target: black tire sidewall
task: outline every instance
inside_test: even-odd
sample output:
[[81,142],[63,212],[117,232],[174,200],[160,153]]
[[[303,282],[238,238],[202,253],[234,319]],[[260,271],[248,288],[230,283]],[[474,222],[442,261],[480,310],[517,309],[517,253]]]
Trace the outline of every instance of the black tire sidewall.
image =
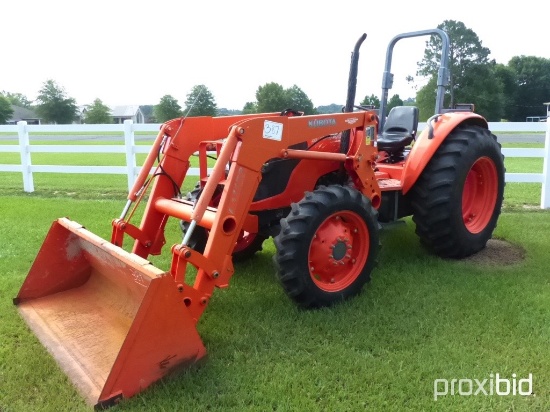
[[[295,256],[293,272],[299,274],[296,279],[301,284],[299,288],[306,299],[306,307],[318,307],[329,306],[335,303],[346,299],[359,293],[366,282],[370,281],[370,274],[376,263],[379,241],[378,226],[376,215],[369,200],[361,195],[362,202],[352,202],[352,192],[357,190],[348,187],[336,186],[337,187],[320,188],[320,191],[343,191],[343,196],[332,202],[324,203],[320,201],[317,204],[318,210],[316,214],[312,214],[305,231],[299,234],[299,241],[294,251]],[[364,266],[352,283],[340,290],[333,292],[322,289],[314,282],[309,269],[309,253],[313,237],[317,232],[322,223],[330,216],[340,212],[351,212],[357,215],[365,224],[368,232],[369,242],[369,249]],[[299,212],[310,213],[311,211],[306,204]],[[315,190],[312,197],[315,197]]]
[[[463,124],[452,130],[435,152],[408,195],[413,209],[413,220],[416,224],[416,232],[423,244],[436,254],[445,258],[462,258],[482,250],[494,231],[501,211],[505,182],[505,169],[500,145],[494,135],[487,129],[478,125]],[[496,168],[497,188],[496,201],[489,220],[483,229],[476,233],[469,231],[463,219],[463,208],[462,201],[466,179],[473,165],[481,158],[488,158]]]

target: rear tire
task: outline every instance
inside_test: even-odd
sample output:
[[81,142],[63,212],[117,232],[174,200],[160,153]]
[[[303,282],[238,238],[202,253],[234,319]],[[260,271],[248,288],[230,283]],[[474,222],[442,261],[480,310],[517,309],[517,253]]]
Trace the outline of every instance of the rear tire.
[[463,125],[452,131],[435,153],[411,191],[413,219],[416,225],[416,232],[422,243],[439,256],[447,258],[462,258],[474,254],[485,247],[496,226],[503,200],[505,169],[500,145],[493,134],[488,130],[479,126]]
[[312,308],[328,306],[359,294],[366,282],[370,281],[370,274],[375,265],[379,244],[377,214],[369,199],[353,188],[337,185],[321,187],[312,192],[308,192],[301,201],[293,205],[290,214],[281,220],[281,232],[273,239],[277,250],[274,259],[278,278],[288,296],[303,308]]

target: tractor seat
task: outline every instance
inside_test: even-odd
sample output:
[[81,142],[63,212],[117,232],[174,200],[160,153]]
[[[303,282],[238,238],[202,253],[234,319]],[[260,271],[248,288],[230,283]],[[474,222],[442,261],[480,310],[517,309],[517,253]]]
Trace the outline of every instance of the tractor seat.
[[418,108],[413,106],[397,106],[392,108],[386,120],[382,133],[378,135],[377,144],[379,150],[390,152],[399,151],[409,144],[415,139],[418,123]]

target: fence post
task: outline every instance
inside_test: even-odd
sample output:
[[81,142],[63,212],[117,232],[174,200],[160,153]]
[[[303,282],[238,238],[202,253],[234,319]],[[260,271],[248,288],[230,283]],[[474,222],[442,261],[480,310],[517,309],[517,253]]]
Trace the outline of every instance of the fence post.
[[550,119],[548,119],[546,124],[545,147],[545,151],[543,165],[543,180],[541,192],[541,209],[545,209],[550,208]]
[[133,127],[133,121],[130,119],[124,121],[124,137],[125,143],[126,161],[128,180],[128,192],[132,189],[136,176],[136,158],[134,149],[135,143],[135,137]]
[[34,188],[33,177],[31,169],[32,162],[31,161],[30,144],[30,140],[27,128],[27,121],[17,121],[18,129],[18,136],[20,149],[21,167],[23,179],[23,188],[25,192],[34,192]]

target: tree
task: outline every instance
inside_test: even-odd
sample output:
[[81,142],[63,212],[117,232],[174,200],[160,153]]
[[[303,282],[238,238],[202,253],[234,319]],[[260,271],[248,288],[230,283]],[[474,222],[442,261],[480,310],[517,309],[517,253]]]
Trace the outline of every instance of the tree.
[[0,94],[0,124],[6,124],[13,114],[13,109],[11,104],[8,98]]
[[361,101],[360,105],[365,106],[374,106],[375,108],[379,108],[380,106],[380,101],[378,97],[373,94],[369,95],[371,96],[365,96],[365,98]]
[[205,85],[201,84],[193,87],[191,91],[187,96],[185,103],[185,115],[190,117],[203,116],[216,116],[217,112],[217,106],[213,95]]
[[257,99],[256,107],[258,113],[264,113],[282,111],[288,108],[288,104],[287,95],[282,85],[272,82],[259,87],[256,92],[256,101]]
[[386,115],[389,113],[392,108],[399,106],[403,106],[404,104],[402,98],[401,100],[398,94],[394,94],[389,100],[387,106],[387,111]]
[[455,103],[474,103],[476,112],[483,116],[489,121],[499,121],[503,118],[504,112],[504,99],[503,86],[501,82],[495,75],[495,64],[483,64],[470,67],[468,76],[463,77],[460,93],[456,94],[462,98]]
[[[475,32],[464,25],[464,23],[452,20],[445,20],[438,28],[446,31],[450,39],[450,54],[449,58],[450,78],[449,90],[451,97],[451,105],[455,104],[454,93],[459,90],[470,68],[477,65],[490,63],[488,57],[490,53],[490,49],[482,46],[482,43]],[[432,76],[438,72],[442,46],[442,39],[438,36],[432,35],[426,43],[426,47],[423,60],[418,65],[419,69],[417,75]]]
[[37,98],[37,111],[46,123],[65,124],[71,123],[76,117],[77,108],[75,99],[68,97],[64,89],[51,79],[44,82]]
[[[367,95],[360,104],[362,106],[372,106],[375,108],[380,108],[380,100],[376,95],[372,94],[369,96]],[[404,104],[403,100],[396,94],[391,97],[387,103],[386,112],[386,116],[392,108],[398,106],[403,106]]]
[[[466,27],[464,23],[451,20],[446,20],[437,27],[447,32],[450,39],[450,54],[449,58],[450,82],[446,95],[445,101],[451,107],[456,103],[474,103],[479,114],[494,116],[503,111],[502,90],[502,85],[494,74],[495,61],[489,61],[490,50],[483,46],[476,33]],[[417,101],[422,102],[424,106],[419,105],[421,119],[425,119],[433,114],[437,86],[435,79],[438,73],[441,51],[441,39],[433,34],[427,42],[423,60],[419,62],[417,75],[425,76],[430,78],[427,85],[418,92]],[[427,106],[432,108],[427,112]]]
[[217,116],[233,116],[242,114],[242,112],[241,110],[222,108],[218,108],[217,112]]
[[176,99],[170,95],[164,95],[160,100],[159,104],[155,105],[153,109],[154,117],[158,122],[163,123],[169,120],[179,117],[183,115],[181,107]]
[[142,105],[141,104],[140,109],[143,114],[145,123],[157,123],[156,118],[155,118],[153,113],[154,109],[154,105]]
[[[497,64],[494,68],[495,75],[499,80],[503,87],[503,94],[505,97],[503,100],[502,114],[503,119],[510,121],[517,121],[517,112],[516,108],[518,100],[518,88],[516,74],[512,68],[503,64]],[[523,117],[522,121],[525,120]]]
[[417,91],[419,86],[414,83],[415,80],[413,76],[409,75],[407,75],[405,79],[408,84],[409,84],[412,89]]
[[317,113],[311,100],[296,84],[286,90],[279,83],[271,82],[259,87],[256,92],[256,103],[247,103],[247,109],[255,109],[257,113],[266,113],[282,111],[286,109],[291,109],[304,112],[304,114],[308,115]]
[[257,106],[255,102],[246,102],[243,108],[242,113],[243,114],[251,114],[258,113],[257,108]]
[[10,102],[13,105],[30,109],[32,105],[32,102],[24,95],[20,93],[12,93],[4,91],[3,90],[0,94],[4,95]]
[[293,85],[292,87],[284,91],[286,96],[287,102],[287,108],[295,110],[304,112],[305,115],[310,115],[316,113],[312,102],[309,98],[297,85]]
[[438,77],[434,76],[429,79],[428,83],[417,92],[416,97],[416,105],[419,110],[419,121],[425,121],[434,114],[435,102],[436,96],[437,78]]
[[341,113],[343,109],[344,105],[340,104],[338,104],[332,103],[334,104],[319,106],[315,108],[316,112],[316,113],[320,114]]
[[113,123],[113,119],[111,116],[111,111],[109,107],[103,104],[103,102],[98,98],[94,100],[92,105],[88,107],[84,117],[84,123],[89,124],[106,124]]
[[532,56],[515,56],[509,61],[508,66],[515,76],[515,92],[516,92],[513,111],[515,116],[511,116],[510,120],[519,121],[525,121],[526,116],[541,115],[545,115],[544,102],[548,102],[550,97],[550,59]]

